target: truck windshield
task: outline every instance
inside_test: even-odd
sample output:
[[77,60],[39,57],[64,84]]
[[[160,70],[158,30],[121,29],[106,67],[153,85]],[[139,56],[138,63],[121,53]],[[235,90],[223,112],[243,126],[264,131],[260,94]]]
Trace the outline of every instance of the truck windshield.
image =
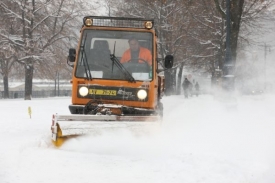
[[[137,81],[140,80],[152,80],[152,64],[154,64],[152,60],[152,47],[153,37],[152,33],[148,32],[139,32],[119,31],[89,30],[85,30],[83,33],[81,43],[80,42],[81,48],[79,54],[75,76],[81,78],[89,78],[89,74],[87,74],[87,70],[93,79],[127,80],[127,77],[125,77],[125,70],[131,74],[132,78]],[[119,68],[117,64],[114,63],[114,57],[121,63],[123,69]]]

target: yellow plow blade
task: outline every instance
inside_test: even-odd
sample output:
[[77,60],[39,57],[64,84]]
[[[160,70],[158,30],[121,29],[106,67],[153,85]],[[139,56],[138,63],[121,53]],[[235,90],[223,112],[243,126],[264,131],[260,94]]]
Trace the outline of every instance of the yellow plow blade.
[[60,147],[68,137],[87,134],[100,134],[104,131],[120,129],[127,129],[134,132],[139,130],[144,127],[148,128],[149,127],[153,127],[161,123],[160,117],[156,116],[126,116],[104,115],[53,115],[52,126],[51,125],[52,135],[52,141],[55,146]]

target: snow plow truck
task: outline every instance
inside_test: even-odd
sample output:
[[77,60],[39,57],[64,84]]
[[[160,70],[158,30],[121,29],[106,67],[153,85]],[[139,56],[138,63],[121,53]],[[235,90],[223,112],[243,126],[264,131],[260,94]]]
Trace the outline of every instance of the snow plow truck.
[[[167,55],[162,59],[158,58],[157,36],[153,19],[116,17],[90,16],[83,17],[83,25],[80,32],[80,38],[76,49],[70,48],[67,63],[73,67],[72,82],[72,103],[68,106],[71,114],[65,115],[54,114],[51,127],[53,144],[57,146],[61,146],[65,139],[71,136],[79,135],[88,133],[100,123],[102,125],[128,124],[139,123],[158,122],[162,119],[163,113],[163,106],[161,102],[165,87],[163,71],[173,67],[173,55]],[[131,56],[122,62],[122,58],[127,50],[130,50],[130,40],[134,39],[138,41],[139,49],[148,49],[151,56],[149,61],[141,58],[141,54],[135,54],[136,58]]]

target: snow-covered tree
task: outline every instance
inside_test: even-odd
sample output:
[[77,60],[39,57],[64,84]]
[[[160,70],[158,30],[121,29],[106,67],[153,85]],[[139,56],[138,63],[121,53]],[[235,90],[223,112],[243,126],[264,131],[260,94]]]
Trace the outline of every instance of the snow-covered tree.
[[[225,4],[226,0],[195,0],[191,1],[171,0],[170,1],[162,0],[146,1],[148,0],[122,0],[114,5],[109,4],[116,7],[116,12],[111,15],[119,16],[155,18],[155,26],[158,32],[159,38],[159,54],[163,57],[167,54],[173,54],[175,58],[175,67],[179,67],[182,74],[182,67],[193,72],[214,72],[216,67],[223,68],[224,56],[225,56],[226,18]],[[263,0],[231,0],[231,42],[232,58],[235,63],[237,53],[240,28],[244,22],[247,25],[251,24],[255,19],[261,13],[274,2],[271,0],[261,1]],[[167,83],[166,87],[173,93],[175,88],[176,72],[172,69],[166,73]],[[180,76],[177,85],[179,90]]]
[[183,51],[187,49],[182,46],[187,36],[187,30],[190,23],[188,19],[187,11],[185,10],[183,1],[179,0],[175,0],[167,1],[163,0],[159,1],[133,0],[125,0],[115,4],[117,11],[113,14],[117,16],[134,17],[140,17],[154,19],[155,23],[155,27],[158,33],[159,42],[158,43],[158,53],[163,60],[165,55],[172,54],[175,58],[175,67],[165,72],[166,78],[166,94],[171,94],[175,92],[176,88],[176,68],[183,62],[184,58],[183,54],[187,52]]
[[[0,44],[3,44],[3,41],[8,41],[9,47],[14,49],[13,59],[24,67],[25,71],[25,99],[30,101],[32,92],[32,82],[34,70],[38,70],[42,73],[47,71],[53,75],[62,68],[64,67],[65,60],[67,53],[68,47],[71,47],[68,40],[75,36],[76,25],[78,25],[77,29],[78,31],[82,22],[82,17],[95,8],[92,5],[84,0],[1,0],[0,2],[1,12],[3,12],[4,19],[6,20],[4,30],[1,25]],[[16,27],[13,29],[9,28],[11,27]]]
[[11,6],[13,5],[10,1],[6,0],[6,1],[2,0],[1,2],[0,0],[0,14],[3,16],[0,16],[0,74],[1,74],[3,78],[4,90],[3,97],[5,98],[9,98],[9,81],[8,83],[9,74],[16,60],[16,58],[18,54],[19,47],[23,46],[22,45],[22,40],[20,36],[19,35],[19,31],[20,24],[16,23],[12,17],[10,16],[10,12],[6,11],[7,6],[12,8],[16,6],[16,5]]

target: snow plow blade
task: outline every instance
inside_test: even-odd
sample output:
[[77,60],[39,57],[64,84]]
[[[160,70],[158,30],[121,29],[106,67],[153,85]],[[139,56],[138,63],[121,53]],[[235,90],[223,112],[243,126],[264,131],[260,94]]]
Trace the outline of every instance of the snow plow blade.
[[112,130],[120,128],[124,128],[133,129],[144,125],[153,124],[153,125],[158,124],[161,120],[159,116],[128,116],[106,115],[76,115],[78,114],[70,115],[61,115],[55,114],[57,115],[53,115],[51,128],[52,134],[52,142],[56,147],[60,147],[68,137],[94,133],[97,134],[103,129],[107,129]]

